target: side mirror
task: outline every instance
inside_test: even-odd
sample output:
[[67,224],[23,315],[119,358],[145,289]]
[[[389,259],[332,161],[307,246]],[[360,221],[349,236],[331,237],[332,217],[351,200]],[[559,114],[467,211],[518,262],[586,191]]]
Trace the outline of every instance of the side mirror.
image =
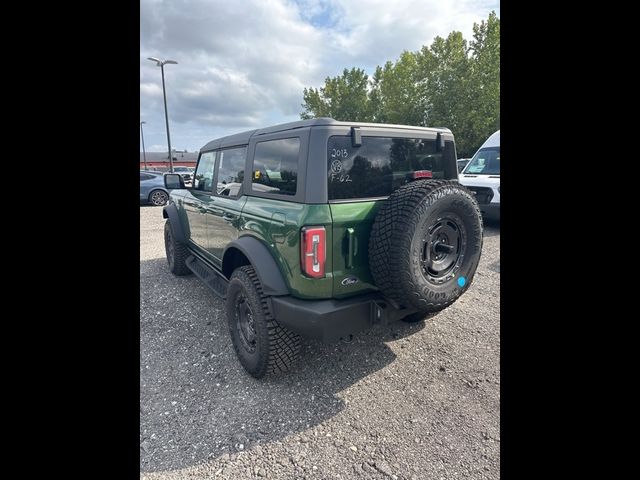
[[165,188],[169,190],[174,189],[185,189],[184,179],[180,174],[170,173],[164,175],[164,180]]

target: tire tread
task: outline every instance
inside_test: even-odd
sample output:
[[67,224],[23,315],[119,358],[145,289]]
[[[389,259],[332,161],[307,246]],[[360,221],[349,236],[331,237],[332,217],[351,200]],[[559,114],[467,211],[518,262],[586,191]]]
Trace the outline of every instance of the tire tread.
[[369,260],[371,272],[376,285],[385,295],[402,305],[416,308],[422,312],[437,312],[452,304],[462,292],[449,296],[445,302],[426,300],[411,274],[411,255],[407,254],[422,214],[426,213],[431,204],[441,197],[452,194],[456,194],[466,198],[473,207],[474,213],[479,219],[479,230],[471,232],[479,252],[482,242],[482,219],[479,207],[471,191],[456,181],[448,180],[420,180],[406,184],[394,192],[384,203],[378,212],[372,228],[369,245]]
[[[262,314],[266,323],[268,351],[264,352],[263,356],[260,360],[257,371],[248,373],[259,379],[266,374],[278,374],[289,370],[299,354],[301,343],[300,336],[279,324],[274,317],[270,307],[269,297],[264,294],[262,285],[253,266],[247,265],[237,268],[232,275],[231,280],[237,278],[244,286],[247,294],[253,303],[260,305]],[[234,349],[240,359],[240,353],[234,341]],[[227,309],[227,316],[231,311]]]

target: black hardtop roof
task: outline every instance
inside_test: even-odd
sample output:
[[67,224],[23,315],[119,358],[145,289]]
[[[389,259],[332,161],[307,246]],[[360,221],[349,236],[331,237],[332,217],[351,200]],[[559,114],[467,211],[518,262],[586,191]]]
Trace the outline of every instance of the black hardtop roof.
[[251,130],[223,137],[213,140],[199,150],[206,151],[224,147],[248,144],[251,137],[261,135],[315,126],[335,126],[358,127],[381,127],[393,129],[398,129],[443,132],[451,133],[450,129],[442,127],[424,127],[404,125],[373,123],[339,121],[326,117],[322,117],[311,119],[285,123],[259,129]]

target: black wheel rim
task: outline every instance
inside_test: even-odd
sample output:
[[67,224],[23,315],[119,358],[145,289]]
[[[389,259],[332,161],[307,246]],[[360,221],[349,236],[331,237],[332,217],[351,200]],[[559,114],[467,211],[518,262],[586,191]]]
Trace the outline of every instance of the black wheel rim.
[[423,274],[428,281],[435,284],[443,284],[454,278],[462,263],[466,245],[466,237],[464,228],[461,222],[456,216],[439,217],[426,231],[422,241],[420,262]]
[[173,265],[175,249],[170,229],[167,229],[166,232],[165,240],[166,250],[167,259],[170,267],[174,266]]
[[244,348],[250,353],[255,353],[257,337],[252,309],[244,293],[239,293],[236,298],[235,305],[235,313],[238,330],[240,334],[239,336]]

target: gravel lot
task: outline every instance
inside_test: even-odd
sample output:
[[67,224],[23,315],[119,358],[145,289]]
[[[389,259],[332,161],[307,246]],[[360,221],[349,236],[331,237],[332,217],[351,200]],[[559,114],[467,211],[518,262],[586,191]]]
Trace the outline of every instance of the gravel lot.
[[297,366],[290,374],[258,381],[246,374],[235,358],[222,309],[224,304],[194,276],[176,277],[169,273],[164,253],[162,208],[140,207],[140,476],[145,479],[261,478],[296,479],[451,479],[455,478],[498,479],[500,468],[500,310],[500,225],[486,226],[482,259],[472,287],[459,301],[424,324],[410,325],[400,322],[384,327],[380,325],[355,337],[351,343],[324,344],[305,340]]

